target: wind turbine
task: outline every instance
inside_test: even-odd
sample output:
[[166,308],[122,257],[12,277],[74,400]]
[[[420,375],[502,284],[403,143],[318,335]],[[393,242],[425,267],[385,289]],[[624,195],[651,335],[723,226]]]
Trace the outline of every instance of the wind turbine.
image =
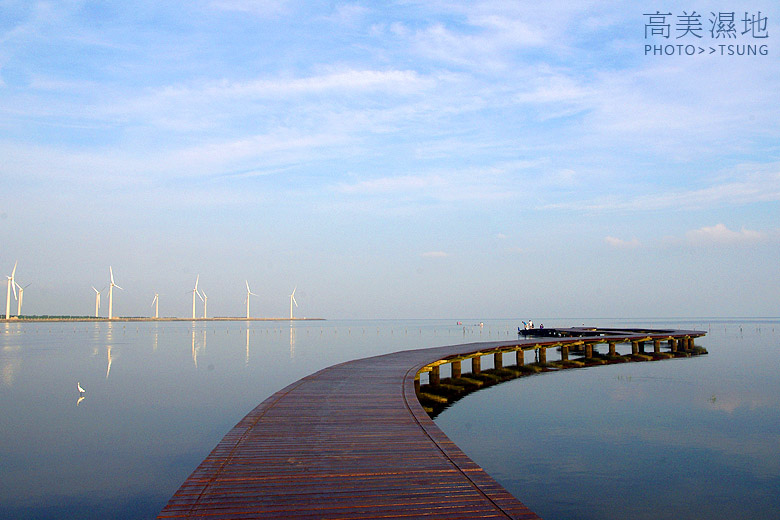
[[203,301],[202,297],[198,291],[199,273],[196,278],[195,286],[192,291],[192,320],[196,319],[196,295]]
[[13,290],[14,298],[15,300],[17,297],[16,292],[15,273],[18,262],[17,260],[14,265],[11,276],[7,276],[7,288],[6,311],[5,318],[6,320],[10,319],[10,299],[12,290]]
[[290,296],[290,320],[293,320],[293,305],[294,303],[297,308],[298,306],[296,299],[295,301],[294,295],[295,291],[298,287],[296,286]]
[[250,296],[253,295],[257,296],[255,293],[251,292],[250,288],[248,284],[248,281],[244,281],[246,282],[247,293],[246,298],[246,318],[249,319],[250,317]]
[[155,319],[159,318],[159,294],[155,292],[154,300],[153,298],[152,304],[155,308]]
[[116,284],[115,285],[112,268],[110,265],[110,274],[109,297],[109,304],[108,319],[113,319],[112,309],[113,289],[115,287],[121,290],[124,289]]
[[98,291],[93,285],[92,287],[96,294],[95,309],[95,318],[99,318],[99,311],[101,299],[101,291]]
[[204,303],[204,311],[203,318],[206,319],[207,317],[207,296],[205,292],[206,291],[201,291],[203,303]]
[[31,285],[32,284],[28,284],[24,286],[22,286],[17,283],[16,282],[16,287],[18,290],[18,298],[17,303],[18,301],[17,312],[17,316],[21,316],[22,305],[23,301],[23,293],[25,289]]

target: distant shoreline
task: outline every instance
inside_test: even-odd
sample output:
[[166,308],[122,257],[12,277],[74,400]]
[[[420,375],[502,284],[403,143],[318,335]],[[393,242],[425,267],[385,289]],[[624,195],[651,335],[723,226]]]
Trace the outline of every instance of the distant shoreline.
[[93,322],[98,323],[105,322],[109,323],[120,322],[195,322],[226,321],[230,322],[247,321],[324,321],[324,318],[256,318],[230,317],[196,318],[164,317],[159,318],[147,317],[116,317],[112,318],[76,317],[23,317],[21,318],[13,317],[9,319],[1,319],[0,323],[18,323],[41,322]]

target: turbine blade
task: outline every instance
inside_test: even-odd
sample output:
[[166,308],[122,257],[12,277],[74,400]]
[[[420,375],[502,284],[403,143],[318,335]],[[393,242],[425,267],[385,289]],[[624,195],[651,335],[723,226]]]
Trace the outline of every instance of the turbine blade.
[[12,287],[14,296],[14,299],[16,300],[18,299],[16,290],[16,286],[15,282],[12,277],[11,279],[12,283]]
[[112,268],[110,265],[110,276],[111,284],[114,284],[114,278]]
[[194,289],[197,293],[198,286],[199,276],[199,273],[196,278],[195,287],[194,285]]
[[15,274],[15,272],[17,267],[18,261],[16,261],[14,265],[14,267],[12,271],[11,278],[13,281]]
[[93,286],[92,285],[93,290],[97,293],[99,294],[101,292],[99,291]]
[[251,293],[250,286],[249,288],[248,280],[245,280],[246,285],[247,289],[247,292],[250,293]]
[[119,288],[117,289],[123,290],[123,288],[115,284],[114,283],[114,287]]
[[204,299],[200,292],[196,291],[196,293],[201,301],[204,301]]

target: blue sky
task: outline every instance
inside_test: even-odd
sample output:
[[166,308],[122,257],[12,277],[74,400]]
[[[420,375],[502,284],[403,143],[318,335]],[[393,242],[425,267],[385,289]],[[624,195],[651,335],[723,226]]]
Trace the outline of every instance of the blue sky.
[[[336,318],[644,317],[657,316],[777,316],[780,312],[780,61],[780,13],[773,2],[650,3],[646,2],[348,2],[205,0],[185,3],[0,0],[0,245],[0,267],[6,276],[18,259],[17,280],[26,286],[24,314],[89,314],[95,308],[91,286],[105,287],[110,264],[123,291],[114,295],[117,314],[147,315],[155,292],[160,293],[160,314],[188,316],[195,276],[208,296],[210,315],[242,315],[245,278],[259,296],[251,302],[254,316],[285,316],[294,286],[301,316]],[[693,9],[702,14],[703,38],[645,39],[646,13],[660,10],[677,16]],[[767,20],[766,38],[712,39],[711,12],[761,13]],[[645,56],[644,44],[767,45],[768,55]]]

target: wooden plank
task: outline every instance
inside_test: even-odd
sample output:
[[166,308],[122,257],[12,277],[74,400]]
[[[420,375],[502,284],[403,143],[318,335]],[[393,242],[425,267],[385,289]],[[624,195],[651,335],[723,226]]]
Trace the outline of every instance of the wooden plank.
[[[535,338],[504,342],[478,343],[400,352],[338,364],[306,377],[277,392],[255,408],[230,431],[175,493],[158,518],[260,519],[265,518],[371,519],[382,518],[501,518],[534,519],[538,517],[488,475],[443,434],[422,408],[415,394],[414,380],[420,369],[446,357],[568,343],[566,338],[556,337],[546,341]],[[696,331],[662,331],[658,336],[646,331],[612,331],[609,341],[621,342],[704,334]],[[576,335],[570,342],[606,341],[590,328],[590,336]]]

